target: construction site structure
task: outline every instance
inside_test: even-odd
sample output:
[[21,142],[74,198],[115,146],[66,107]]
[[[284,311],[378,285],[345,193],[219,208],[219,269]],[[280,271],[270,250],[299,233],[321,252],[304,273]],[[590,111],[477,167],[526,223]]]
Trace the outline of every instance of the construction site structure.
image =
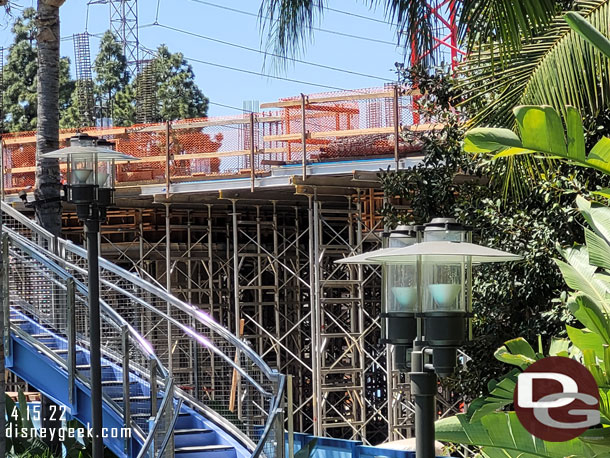
[[[168,123],[138,125],[128,128],[83,129],[114,142],[117,150],[141,158],[136,162],[120,164],[117,179],[117,205],[102,228],[101,245],[103,256],[199,307],[248,342],[270,366],[293,377],[295,430],[331,437],[361,440],[368,445],[412,436],[413,410],[405,375],[392,368],[391,347],[380,344],[381,279],[379,270],[369,266],[336,265],[338,259],[380,247],[383,225],[379,211],[385,200],[378,176],[384,171],[413,166],[421,160],[417,145],[402,141],[402,130],[428,130],[431,126],[418,124],[412,108],[417,91],[401,87],[381,87],[292,97],[261,105],[262,112],[229,117],[183,120]],[[34,184],[35,137],[32,133],[4,134],[5,167],[3,171],[6,200],[19,205],[18,191]],[[188,352],[171,368],[182,389],[214,390],[213,382],[202,381]],[[80,244],[84,232],[72,208],[64,208],[64,234]],[[457,395],[446,393],[441,414],[451,414],[463,408]],[[178,328],[171,328],[167,351],[182,347],[184,338]],[[75,132],[61,131],[61,145]]]
[[95,125],[95,116],[94,85],[92,75],[89,34],[86,32],[73,35],[76,75],[77,106],[78,110],[80,127],[89,127]]

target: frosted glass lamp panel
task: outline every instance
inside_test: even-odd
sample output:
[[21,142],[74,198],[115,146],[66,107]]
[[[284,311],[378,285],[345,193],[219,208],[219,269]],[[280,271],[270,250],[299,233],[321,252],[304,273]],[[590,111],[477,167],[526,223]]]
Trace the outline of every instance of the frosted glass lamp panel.
[[101,188],[112,188],[112,181],[111,177],[112,173],[112,162],[107,160],[100,160],[97,165],[96,180],[95,184],[96,184]]
[[417,294],[416,267],[416,263],[401,263],[399,264],[390,264],[386,265],[386,273],[387,277],[386,284],[387,312],[401,312],[416,313],[418,301]]
[[423,269],[423,312],[438,312],[442,311],[451,312],[466,312],[466,307],[464,294],[462,294],[463,286],[463,265],[460,263],[446,263],[440,262],[441,258],[436,257],[437,261],[432,261],[424,262]]
[[95,169],[95,164],[91,155],[72,155],[70,159],[71,184],[94,184],[95,174],[93,173]]
[[424,232],[424,241],[443,241],[462,242],[466,242],[466,238],[467,232],[462,230],[432,230]]

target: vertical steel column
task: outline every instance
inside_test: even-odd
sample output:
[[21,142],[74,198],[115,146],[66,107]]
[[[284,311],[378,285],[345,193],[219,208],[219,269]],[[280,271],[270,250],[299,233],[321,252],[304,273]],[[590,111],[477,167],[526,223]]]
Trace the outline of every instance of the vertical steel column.
[[[130,392],[130,381],[129,334],[127,325],[123,325],[121,328],[121,343],[123,360],[122,365],[123,400],[123,405],[124,427],[127,428],[131,428]],[[124,450],[129,457],[131,441],[129,437],[125,437]]]
[[170,170],[171,151],[170,146],[170,121],[166,121],[166,160],[165,167],[166,189],[166,199],[169,199],[170,195],[170,185],[171,187]]
[[[216,318],[214,314],[214,269],[213,258],[214,256],[212,230],[213,227],[212,222],[212,204],[207,204],[208,212],[208,240],[207,238],[208,250],[208,295],[209,313],[212,318]],[[211,371],[211,387],[210,385],[213,400],[215,396],[215,359],[213,355],[210,357]],[[197,393],[200,393],[202,389],[199,378],[197,380],[198,386],[196,386]],[[221,317],[217,317],[221,324]],[[219,289],[221,286],[219,283]]]
[[396,171],[400,170],[399,169],[399,124],[400,120],[399,113],[399,88],[397,84],[394,87],[393,104],[394,110],[394,133],[395,139],[394,152],[394,156]]
[[304,181],[307,177],[307,142],[306,119],[306,98],[305,94],[301,93],[301,106],[302,128],[302,174],[302,178]]
[[251,179],[251,192],[254,192],[255,188],[255,181],[256,177],[255,166],[255,141],[254,136],[255,128],[254,130],[255,115],[252,111],[250,114],[249,130],[250,134],[250,145]]
[[[236,204],[236,200],[232,199],[232,215],[233,237],[233,269],[234,309],[234,315],[235,333],[238,338],[241,338],[240,332],[241,312],[239,288],[239,251],[238,224]],[[237,400],[238,418],[241,419],[242,415],[242,400],[240,394],[240,387],[239,378],[238,376],[236,394]],[[239,350],[236,348],[235,362],[239,365],[240,363]]]
[[91,421],[93,436],[91,440],[93,445],[92,458],[102,458],[104,453],[102,433],[103,423],[102,398],[101,357],[101,330],[99,292],[99,266],[98,237],[101,223],[96,219],[88,219],[84,222],[87,241],[88,287],[90,342],[90,369],[91,391]]
[[[280,304],[280,285],[279,270],[280,266],[278,261],[279,254],[278,223],[276,201],[272,201],[272,207],[273,211],[272,220],[273,242],[273,258],[272,265],[274,277],[274,301],[275,323],[275,337],[278,343],[282,336],[281,327]],[[276,366],[279,372],[281,370],[281,345],[276,345]],[[286,332],[290,328],[285,325]],[[285,272],[285,268],[281,270]]]
[[323,394],[321,388],[321,344],[320,327],[321,319],[320,315],[321,311],[319,300],[320,283],[318,262],[319,262],[320,229],[319,212],[318,203],[315,195],[309,197],[309,226],[310,230],[309,245],[310,279],[311,338],[312,352],[312,378],[314,435],[318,436],[322,436],[322,398]]
[[[171,256],[171,230],[170,207],[170,203],[165,203],[165,233],[166,251],[165,249],[166,289],[170,295],[172,291],[171,271],[172,269]],[[168,362],[168,369],[171,375],[173,372],[173,350],[172,327],[169,321],[167,323],[167,340]],[[172,312],[169,302],[168,304],[166,310],[168,316],[171,316]]]

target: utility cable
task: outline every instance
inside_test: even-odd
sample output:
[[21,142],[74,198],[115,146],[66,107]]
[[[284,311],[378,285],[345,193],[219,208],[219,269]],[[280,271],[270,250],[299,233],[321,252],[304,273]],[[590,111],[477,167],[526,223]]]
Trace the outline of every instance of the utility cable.
[[[356,39],[390,45],[395,47],[398,45],[396,43],[369,37],[365,37],[331,30],[311,26],[306,27],[311,30],[342,36],[348,38]],[[259,16],[258,14],[225,6],[219,5],[209,2],[202,0],[190,0],[190,1],[201,4],[237,13],[255,17],[257,18],[261,17],[264,19],[271,19],[266,16]]]
[[155,26],[163,28],[202,39],[253,52],[287,60],[294,62],[326,69],[329,70],[355,75],[387,82],[394,81],[389,79],[340,68],[317,63],[310,62],[294,58],[266,52],[258,49],[206,36],[185,30],[159,23],[142,26],[142,27]]

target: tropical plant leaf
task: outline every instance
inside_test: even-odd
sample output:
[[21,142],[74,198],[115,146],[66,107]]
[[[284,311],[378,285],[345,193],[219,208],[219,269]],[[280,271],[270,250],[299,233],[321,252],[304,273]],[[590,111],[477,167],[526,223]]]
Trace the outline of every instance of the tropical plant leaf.
[[561,158],[573,162],[582,166],[594,168],[606,174],[610,174],[610,139],[603,137],[592,149],[587,157],[584,152],[584,137],[581,118],[575,111],[573,107],[566,107],[566,122],[568,127],[567,140],[560,117],[556,110],[549,106],[516,106],[514,110],[522,140],[509,130],[501,128],[474,128],[465,133],[464,150],[470,153],[495,153],[494,158],[508,157],[531,154],[542,154],[550,158]]
[[610,323],[608,322],[607,313],[604,312],[604,306],[599,304],[590,297],[582,293],[576,293],[569,298],[567,306],[570,311],[575,318],[588,329],[598,334],[602,339],[604,344],[610,345]]
[[585,228],[585,238],[587,247],[589,254],[589,260],[592,265],[610,270],[610,247],[606,241],[592,231]]
[[474,400],[469,407],[466,416],[470,422],[474,422],[478,421],[483,417],[489,414],[505,407],[513,402],[513,395],[517,380],[518,375],[521,371],[515,368],[498,381],[493,380],[489,382],[488,389],[490,395]]
[[494,353],[494,357],[500,361],[517,366],[524,369],[535,362],[539,357],[528,342],[520,337],[508,341]]
[[[481,49],[480,53],[471,53],[472,58],[466,59],[459,68],[464,76],[465,104],[477,107],[477,114],[470,119],[471,126],[493,125],[500,127],[512,128],[516,125],[511,114],[512,108],[519,105],[550,105],[565,115],[567,106],[574,106],[580,112],[595,116],[610,105],[609,79],[610,61],[592,46],[587,45],[584,38],[567,23],[562,12],[550,21],[547,31],[522,47],[520,51],[504,61],[498,57],[502,51],[500,47]],[[610,36],[610,6],[608,0],[576,0],[573,8],[596,29],[603,35]]]
[[599,334],[586,330],[580,329],[567,325],[566,328],[568,336],[574,345],[580,349],[583,353],[587,350],[593,351],[596,357],[603,361],[604,358],[604,349],[603,345],[604,343],[602,338]]
[[559,356],[570,357],[570,350],[571,342],[567,339],[552,337],[551,342],[548,353],[549,356]]
[[610,243],[610,208],[606,206],[596,203],[592,203],[580,196],[577,196],[576,203],[581,213],[587,222],[595,232],[606,240],[606,242]]
[[518,106],[513,110],[520,131],[523,148],[535,151],[547,152],[562,157],[568,157],[563,125],[559,114],[550,106]]
[[571,28],[579,34],[583,38],[597,49],[603,53],[606,57],[610,58],[610,41],[603,35],[588,21],[578,13],[572,11],[565,14],[564,18]]
[[482,452],[488,456],[498,456],[519,458],[532,457],[563,458],[570,456],[594,456],[605,448],[595,446],[576,439],[564,442],[548,442],[535,438],[521,425],[514,412],[497,412],[486,415],[479,422],[469,422],[464,413],[456,416],[443,419],[436,422],[436,439],[440,441],[457,443],[482,447]]

